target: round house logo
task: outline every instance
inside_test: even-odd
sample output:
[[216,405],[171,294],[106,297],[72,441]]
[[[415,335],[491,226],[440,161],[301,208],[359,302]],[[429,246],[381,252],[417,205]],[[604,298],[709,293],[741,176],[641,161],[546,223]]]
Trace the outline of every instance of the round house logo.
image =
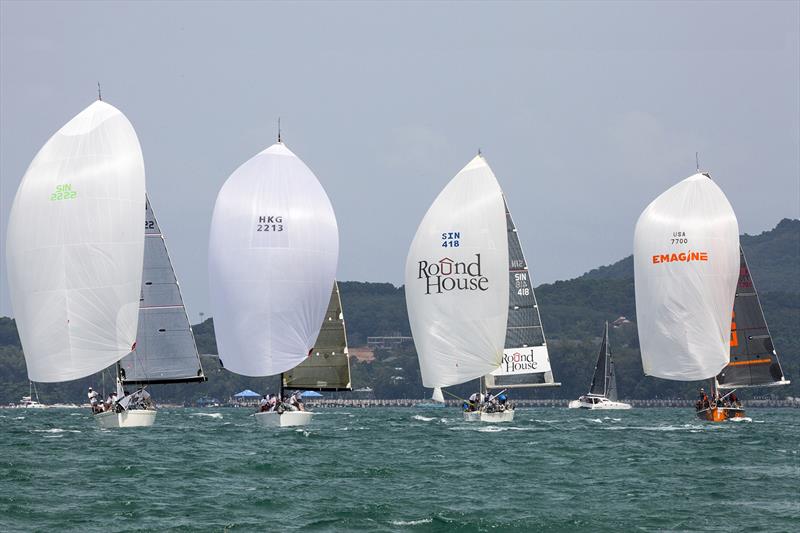
[[437,262],[430,262],[421,259],[418,264],[418,279],[426,279],[426,294],[439,294],[456,290],[475,290],[486,291],[488,287],[488,279],[482,274],[480,254],[475,254],[476,261],[472,262],[455,262],[446,256]]
[[503,357],[502,365],[506,372],[509,373],[530,370],[536,370],[538,365],[532,350],[529,353],[523,353],[515,352],[511,354],[505,353]]

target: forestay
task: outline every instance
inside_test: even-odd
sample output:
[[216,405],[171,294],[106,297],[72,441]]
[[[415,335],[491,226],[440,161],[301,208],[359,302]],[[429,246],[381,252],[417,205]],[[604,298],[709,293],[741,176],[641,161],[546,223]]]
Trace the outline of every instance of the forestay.
[[733,210],[723,192],[706,174],[695,174],[672,187],[655,199],[644,211],[637,222],[634,239],[634,258],[637,319],[643,367],[646,375],[675,380],[699,380],[714,377],[729,361],[730,318],[739,271],[739,250],[738,225]]
[[533,284],[517,230],[507,204],[504,199],[509,260],[508,267],[509,285],[508,314],[505,343],[502,362],[499,368],[484,377],[488,388],[500,388],[550,386],[556,386],[551,368],[538,305],[534,293]]
[[234,171],[222,187],[216,201],[210,230],[209,259],[210,293],[218,351],[225,368],[236,373],[251,376],[275,375],[293,368],[304,360],[317,339],[330,298],[338,256],[338,231],[334,212],[326,193],[309,168],[293,153],[280,142],[258,154]]
[[123,381],[127,383],[166,383],[200,381],[205,380],[193,333],[183,301],[178,282],[167,250],[165,241],[148,198],[146,202],[144,228],[145,240],[144,263],[139,311],[139,320],[135,351],[123,358],[120,363]]
[[144,241],[142,226],[144,217],[145,175],[141,149],[134,128],[121,112],[107,103],[97,101],[90,105],[54,134],[35,156],[21,182],[10,213],[6,251],[10,297],[26,360],[29,379],[43,382],[59,382],[85,377],[115,363],[132,349],[136,336]]
[[749,270],[743,250],[740,249],[740,269],[733,309],[730,339],[730,362],[717,377],[719,388],[736,388],[758,386],[771,386],[784,385],[790,383],[785,378],[763,313],[758,295]]
[[502,192],[494,175],[483,157],[479,155],[460,171],[441,192],[422,220],[410,248],[405,269],[405,291],[410,323],[419,359],[424,386],[429,388],[450,386],[483,376],[497,368],[501,364],[508,314],[508,244]]
[[349,360],[344,316],[338,287],[338,283],[334,282],[327,311],[320,330],[319,335],[308,357],[299,365],[285,372],[282,379],[285,388],[304,390],[326,390],[331,391],[352,390]]

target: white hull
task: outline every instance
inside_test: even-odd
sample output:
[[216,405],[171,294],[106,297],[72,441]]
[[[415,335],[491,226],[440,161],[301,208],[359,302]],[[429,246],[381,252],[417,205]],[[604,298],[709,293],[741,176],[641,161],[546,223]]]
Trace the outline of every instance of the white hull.
[[118,413],[111,411],[95,414],[94,417],[98,424],[102,428],[137,427],[149,427],[154,424],[157,412],[156,410],[142,410],[135,410],[125,411]]
[[465,421],[470,422],[501,423],[514,421],[514,410],[510,409],[500,412],[487,412],[479,411],[465,412],[463,413]]
[[613,401],[603,398],[599,398],[600,401],[596,403],[588,402],[581,400],[574,400],[569,403],[569,408],[572,409],[607,410],[624,410],[631,409],[631,405],[623,402]]
[[258,424],[267,427],[284,427],[303,426],[308,425],[311,421],[313,416],[313,412],[305,411],[286,411],[280,414],[276,412],[259,412],[254,415]]

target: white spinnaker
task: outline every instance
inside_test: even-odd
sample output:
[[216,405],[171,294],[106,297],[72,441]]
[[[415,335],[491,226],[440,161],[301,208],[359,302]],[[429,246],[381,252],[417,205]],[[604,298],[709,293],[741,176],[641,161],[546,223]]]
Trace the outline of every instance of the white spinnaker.
[[430,388],[456,385],[488,374],[499,366],[502,359],[506,330],[509,285],[507,232],[502,190],[483,156],[477,156],[456,175],[438,196],[422,220],[410,248],[405,268],[405,291],[410,323],[419,359],[424,387]]
[[333,208],[322,186],[309,168],[294,153],[278,142],[245,162],[226,181],[218,194],[212,218],[209,247],[209,270],[210,292],[218,350],[225,368],[236,373],[249,376],[275,375],[293,368],[305,359],[318,336],[330,299],[338,258],[338,230]]
[[43,382],[60,382],[84,377],[111,365],[130,352],[136,338],[143,259],[144,235],[145,173],[141,147],[132,125],[120,111],[105,102],[96,101],[72,119],[49,139],[32,161],[18,189],[10,214],[7,244],[7,264],[11,300],[25,355],[29,379]]
[[695,174],[672,187],[655,199],[641,214],[636,225],[634,240],[635,287],[637,319],[644,374],[667,379],[690,381],[710,378],[718,374],[729,361],[731,317],[739,271],[739,234],[737,220],[730,204],[721,189],[705,174]]

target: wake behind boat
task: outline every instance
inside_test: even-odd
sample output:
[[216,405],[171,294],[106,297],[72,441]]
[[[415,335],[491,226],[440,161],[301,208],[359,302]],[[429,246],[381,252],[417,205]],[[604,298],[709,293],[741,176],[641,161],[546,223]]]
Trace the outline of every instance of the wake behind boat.
[[582,396],[570,402],[568,407],[572,409],[576,408],[596,410],[615,410],[630,409],[632,405],[618,401],[615,369],[609,345],[609,335],[608,322],[606,322],[600,350],[588,394]]

